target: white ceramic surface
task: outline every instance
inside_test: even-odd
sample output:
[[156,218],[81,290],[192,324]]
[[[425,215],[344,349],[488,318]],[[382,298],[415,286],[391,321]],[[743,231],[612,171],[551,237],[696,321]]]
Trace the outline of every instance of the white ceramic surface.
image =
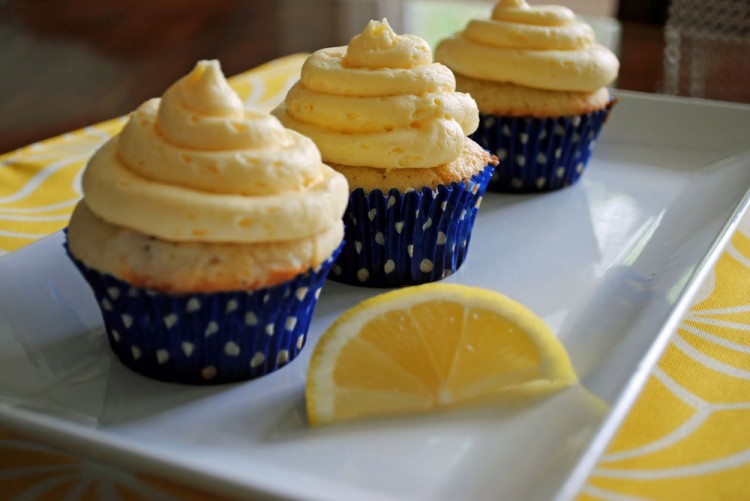
[[[110,353],[91,292],[64,255],[59,233],[0,259],[0,424],[105,461],[158,474],[223,494],[313,499],[566,499],[577,489],[633,401],[704,274],[716,258],[747,205],[750,182],[750,107],[622,93],[585,175],[579,185],[554,193],[532,196],[486,194],[477,218],[467,262],[449,281],[496,289],[522,302],[544,318],[566,346],[583,385],[522,409],[491,408],[311,429],[306,425],[303,384],[310,353],[323,330],[345,309],[380,290],[354,288],[330,282],[324,288],[313,321],[307,347],[288,367],[259,380],[210,388],[182,386],[149,380],[124,368]],[[596,397],[615,406],[604,412]]]

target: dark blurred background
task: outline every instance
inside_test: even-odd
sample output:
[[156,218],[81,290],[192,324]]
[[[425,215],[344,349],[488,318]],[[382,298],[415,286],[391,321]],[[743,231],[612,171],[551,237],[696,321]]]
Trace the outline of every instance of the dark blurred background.
[[[125,114],[148,98],[160,95],[167,86],[190,70],[198,59],[219,58],[226,75],[234,75],[282,55],[345,44],[369,19],[387,16],[398,32],[409,26],[409,13],[419,6],[429,19],[459,2],[413,0],[0,0],[0,153],[71,130]],[[701,23],[680,13],[710,8],[705,5],[727,3],[741,6],[726,19],[738,18],[747,23],[747,1],[721,0],[672,0],[678,7],[665,0],[611,0],[606,14],[615,20],[616,49],[622,64],[617,88],[647,92],[659,92],[749,102],[747,32],[740,28],[730,42],[742,64],[729,62],[724,70],[740,81],[731,90],[695,85],[696,69],[691,62],[696,47],[709,47],[702,56],[715,66],[702,68],[704,75],[717,75],[714,51],[728,53],[727,46],[717,45],[713,35],[696,43],[695,27],[688,23],[708,25],[705,11]],[[558,0],[550,3],[566,4],[585,11],[588,5],[597,6],[593,16],[603,16],[600,0]],[[465,2],[489,11],[494,1]],[[677,26],[677,59],[674,47],[674,31],[675,18],[686,26]],[[718,75],[723,83],[729,78]]]

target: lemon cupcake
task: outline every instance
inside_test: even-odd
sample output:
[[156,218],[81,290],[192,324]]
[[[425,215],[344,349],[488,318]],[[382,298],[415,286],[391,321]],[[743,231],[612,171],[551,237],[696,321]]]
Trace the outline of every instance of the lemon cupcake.
[[433,62],[430,48],[424,40],[414,35],[396,35],[385,20],[372,22],[345,47],[326,48],[313,53],[304,63],[300,79],[273,113],[284,125],[313,139],[321,151],[324,161],[346,176],[351,192],[345,216],[345,245],[329,276],[334,280],[357,285],[380,287],[402,286],[435,281],[456,271],[465,259],[475,216],[497,160],[467,137],[478,126],[478,109],[473,99],[467,94],[455,92],[455,78],[447,67]]
[[267,374],[291,361],[303,347],[310,318],[323,282],[343,240],[342,214],[347,202],[348,190],[345,178],[324,164],[312,140],[283,127],[273,116],[244,110],[241,101],[227,83],[217,61],[201,61],[191,73],[171,86],[162,97],[149,100],[132,113],[122,132],[103,145],[88,162],[82,180],[84,196],[74,211],[67,232],[67,251],[93,289],[100,306],[111,347],[126,366],[153,378],[190,383],[215,383],[242,380]]
[[523,0],[498,0],[489,19],[474,19],[459,33],[440,41],[436,48],[435,58],[455,71],[458,90],[470,93],[477,101],[480,112],[480,123],[472,138],[499,157],[504,167],[496,172],[490,184],[489,190],[509,192],[532,192],[554,190],[575,183],[583,172],[593,151],[600,130],[614,103],[607,86],[617,78],[620,63],[610,50],[596,43],[592,27],[578,20],[571,9],[555,5],[530,6]]

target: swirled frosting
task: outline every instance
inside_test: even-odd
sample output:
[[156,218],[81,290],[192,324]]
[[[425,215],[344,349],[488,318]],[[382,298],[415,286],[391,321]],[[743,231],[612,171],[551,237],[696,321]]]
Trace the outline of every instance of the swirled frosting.
[[566,7],[551,5],[529,6],[525,0],[501,0],[495,5],[490,19],[475,19],[469,22],[464,31],[441,41],[436,48],[436,59],[462,75],[478,79],[507,83],[546,90],[588,92],[594,91],[609,84],[618,76],[619,62],[614,54],[607,48],[595,42],[594,33],[590,26],[576,19],[575,14]]
[[340,221],[347,202],[348,188],[345,178],[321,162],[320,152],[311,140],[294,131],[284,128],[275,117],[244,110],[240,99],[227,83],[217,61],[200,61],[192,72],[175,83],[161,97],[149,100],[132,113],[122,132],[106,143],[89,161],[83,179],[84,201],[92,211],[107,222],[171,241],[223,242],[242,243],[287,241],[309,237]]
[[431,168],[453,161],[462,154],[464,141],[478,127],[478,111],[475,101],[467,94],[455,92],[455,78],[448,68],[432,61],[432,53],[425,40],[413,35],[397,35],[384,18],[381,22],[371,20],[362,33],[353,37],[348,46],[322,49],[312,54],[304,63],[300,79],[273,113],[284,125],[312,138],[320,149],[325,161],[350,166],[362,166],[388,169],[401,168]]

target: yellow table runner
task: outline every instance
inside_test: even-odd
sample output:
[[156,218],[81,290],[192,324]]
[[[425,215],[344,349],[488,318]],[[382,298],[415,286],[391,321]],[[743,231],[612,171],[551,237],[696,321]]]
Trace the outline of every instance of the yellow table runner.
[[[750,304],[750,217],[746,217],[699,293],[632,411],[581,493],[580,501],[667,500],[723,500],[750,499]],[[119,118],[17,150],[0,157],[0,254],[13,251],[65,226],[73,207],[80,197],[79,177],[86,161],[97,147],[122,128],[126,119]],[[87,460],[0,430],[0,499],[108,499],[115,495],[125,499],[206,499],[205,495],[142,472],[130,472]],[[294,55],[276,60],[229,80],[246,104],[269,111],[297,78],[304,55]]]

